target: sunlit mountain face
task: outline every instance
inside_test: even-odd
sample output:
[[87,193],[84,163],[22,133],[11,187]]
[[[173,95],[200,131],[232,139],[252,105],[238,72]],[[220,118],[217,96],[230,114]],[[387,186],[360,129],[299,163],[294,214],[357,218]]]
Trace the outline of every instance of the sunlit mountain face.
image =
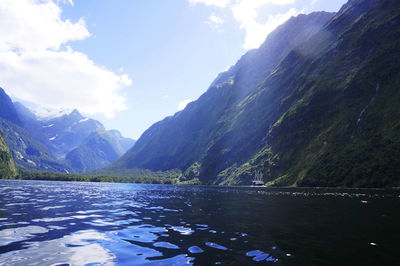
[[265,181],[268,185],[333,186],[397,186],[399,173],[396,165],[400,163],[400,132],[396,122],[400,112],[395,107],[398,103],[398,65],[397,61],[399,40],[395,37],[399,32],[398,21],[399,3],[395,1],[358,0],[349,2],[336,14],[321,12],[292,18],[269,35],[266,41],[259,49],[248,52],[229,70],[220,74],[205,93],[198,100],[191,103],[182,111],[155,124],[146,131],[131,150],[103,173],[125,171],[141,168],[156,171],[180,169],[184,180],[197,178],[204,184],[242,185],[251,184],[256,172],[261,171]]

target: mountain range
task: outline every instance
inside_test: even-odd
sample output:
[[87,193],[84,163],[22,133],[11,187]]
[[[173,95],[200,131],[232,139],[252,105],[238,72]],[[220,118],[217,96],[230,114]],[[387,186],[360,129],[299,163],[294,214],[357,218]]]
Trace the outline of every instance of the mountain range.
[[18,102],[13,103],[4,90],[0,88],[0,129],[3,133],[7,144],[15,160],[16,164],[22,168],[32,170],[56,172],[76,172],[80,173],[104,167],[115,161],[130,148],[134,145],[134,141],[128,138],[124,138],[118,131],[114,130],[107,131],[99,121],[82,116],[78,110],[63,111],[56,115],[41,117],[32,110]]
[[198,100],[191,103],[182,111],[155,124],[145,131],[133,148],[103,172],[125,172],[136,169],[148,169],[154,171],[181,170],[183,180],[197,178],[204,184],[233,185],[249,185],[256,172],[261,171],[269,185],[290,186],[369,186],[378,187],[399,185],[400,167],[400,110],[398,106],[400,99],[399,87],[400,83],[400,2],[393,0],[351,0],[337,13],[320,12],[294,17],[272,32],[260,48],[247,53],[229,70],[220,74],[207,90]]
[[162,177],[170,175],[180,181],[216,185],[250,185],[256,173],[260,173],[269,186],[393,187],[400,186],[400,89],[400,0],[349,0],[337,13],[319,12],[293,17],[270,34],[260,48],[248,52],[230,69],[218,75],[204,94],[181,111],[156,123],[144,132],[134,145],[132,140],[125,138],[117,131],[107,131],[99,121],[83,117],[76,109],[55,117],[41,118],[20,103],[13,103],[4,91],[0,89],[0,128],[8,147],[0,137],[0,170],[11,176],[15,175],[15,166],[11,160],[11,153],[19,167],[38,170],[65,172],[73,171],[126,176],[133,176],[143,173]]

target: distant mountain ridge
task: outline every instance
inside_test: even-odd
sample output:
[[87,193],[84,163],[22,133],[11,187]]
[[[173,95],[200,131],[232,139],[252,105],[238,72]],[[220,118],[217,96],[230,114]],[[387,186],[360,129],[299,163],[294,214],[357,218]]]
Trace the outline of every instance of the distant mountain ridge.
[[[49,117],[43,116],[39,116],[30,109],[18,102],[14,103],[2,88],[0,91],[0,128],[4,133],[6,141],[18,165],[24,168],[33,170],[61,172],[83,172],[89,169],[91,170],[106,166],[116,160],[125,152],[134,145],[134,141],[128,138],[124,138],[117,130],[107,132],[104,126],[99,122],[93,119],[87,118],[81,115],[78,110],[74,110],[49,113]],[[110,147],[107,151],[117,155],[105,158],[102,154],[102,150],[105,142]],[[82,153],[83,147],[87,147],[87,143],[92,143],[91,147],[92,153]],[[91,141],[94,137],[97,141],[98,145]],[[77,149],[81,151],[75,159]],[[95,136],[101,131],[101,138]],[[89,156],[91,160],[90,164],[86,161]],[[84,165],[84,167],[77,167],[77,165]]]
[[153,125],[141,136],[134,147],[105,171],[114,172],[138,169],[148,169],[154,171],[181,170],[184,178],[199,178],[203,184],[220,184],[227,185],[250,184],[255,172],[262,171],[265,181],[271,185],[298,186],[367,186],[378,187],[399,185],[400,145],[400,126],[398,122],[400,95],[398,88],[400,84],[400,38],[400,2],[393,0],[350,0],[337,14],[315,13],[292,18],[270,35],[261,47],[246,54],[228,71],[220,74],[207,91],[196,101],[189,104],[184,110]]

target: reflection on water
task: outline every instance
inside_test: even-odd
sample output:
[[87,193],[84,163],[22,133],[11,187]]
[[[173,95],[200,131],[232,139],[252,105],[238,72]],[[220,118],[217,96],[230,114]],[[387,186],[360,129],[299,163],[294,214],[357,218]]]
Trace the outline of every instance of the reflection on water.
[[0,265],[184,265],[188,264],[209,265],[217,264],[234,265],[268,264],[279,265],[394,265],[398,262],[399,213],[400,199],[398,190],[285,189],[196,187],[184,186],[108,184],[24,181],[0,181]]

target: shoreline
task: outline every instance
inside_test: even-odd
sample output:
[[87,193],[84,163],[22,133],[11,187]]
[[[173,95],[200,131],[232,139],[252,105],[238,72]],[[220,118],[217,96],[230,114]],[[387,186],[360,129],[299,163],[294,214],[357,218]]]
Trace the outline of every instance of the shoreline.
[[369,190],[374,191],[397,190],[400,192],[400,187],[319,187],[321,186],[313,187],[304,187],[282,186],[283,187],[273,186],[268,187],[266,186],[236,186],[238,185],[232,186],[216,185],[194,184],[183,184],[175,183],[177,184],[167,183],[149,183],[141,182],[143,183],[137,182],[120,182],[98,181],[71,180],[60,180],[38,179],[22,179],[16,178],[12,179],[8,178],[0,178],[1,181],[22,181],[55,182],[62,182],[85,183],[91,183],[114,184],[151,185],[179,186],[194,186],[198,187],[221,188],[235,188],[268,189],[274,190],[285,189],[291,190],[306,189],[315,189],[320,190],[324,189],[329,190]]

